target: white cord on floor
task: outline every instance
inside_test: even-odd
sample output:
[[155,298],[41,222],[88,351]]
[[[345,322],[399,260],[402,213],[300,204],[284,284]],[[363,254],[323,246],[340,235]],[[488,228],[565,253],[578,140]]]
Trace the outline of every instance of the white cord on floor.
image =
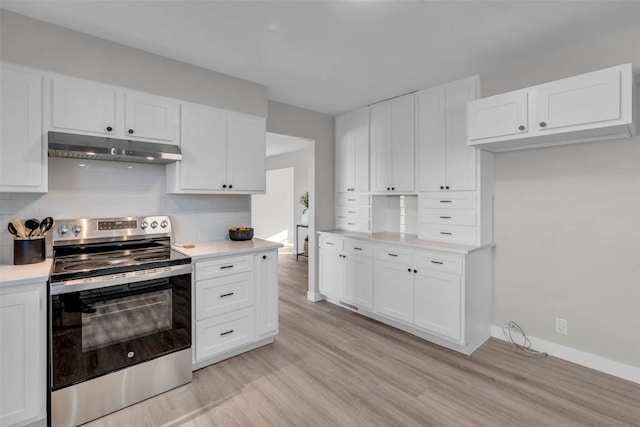
[[[525,354],[533,356],[545,357],[549,354],[532,349],[532,343],[526,335],[525,331],[514,321],[509,321],[502,324],[502,329],[506,340],[510,342],[518,349],[524,352]],[[514,337],[514,333],[520,336],[520,338],[517,342]]]

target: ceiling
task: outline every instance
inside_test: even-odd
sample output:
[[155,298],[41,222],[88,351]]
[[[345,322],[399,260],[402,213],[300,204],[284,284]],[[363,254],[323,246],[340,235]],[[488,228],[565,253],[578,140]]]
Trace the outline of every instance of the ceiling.
[[266,133],[266,156],[269,157],[275,156],[283,154],[308,148],[310,145],[310,140],[285,135],[270,133]]
[[638,24],[640,1],[504,1],[278,1],[3,1],[2,7],[12,11],[157,54],[266,85],[270,99],[330,114],[334,114],[404,93],[491,70],[552,49],[560,44],[570,44],[610,33],[624,27]]

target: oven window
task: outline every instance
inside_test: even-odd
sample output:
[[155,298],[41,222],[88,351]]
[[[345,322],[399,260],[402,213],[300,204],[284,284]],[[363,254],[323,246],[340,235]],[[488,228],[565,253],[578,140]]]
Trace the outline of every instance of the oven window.
[[154,333],[170,329],[172,324],[171,290],[167,289],[158,291],[106,300],[87,305],[82,312],[82,351],[84,352]]

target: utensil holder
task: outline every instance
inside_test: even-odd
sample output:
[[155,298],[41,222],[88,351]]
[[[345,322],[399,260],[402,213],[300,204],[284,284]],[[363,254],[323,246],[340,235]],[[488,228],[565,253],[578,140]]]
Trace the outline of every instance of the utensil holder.
[[42,262],[45,260],[45,237],[36,237],[38,238],[26,239],[14,239],[14,265],[19,265],[32,264]]

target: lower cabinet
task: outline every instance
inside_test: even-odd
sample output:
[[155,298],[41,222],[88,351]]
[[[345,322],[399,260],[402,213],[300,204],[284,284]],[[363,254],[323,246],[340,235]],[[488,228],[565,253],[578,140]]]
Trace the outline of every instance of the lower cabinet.
[[443,250],[425,250],[418,245],[414,247],[395,245],[366,238],[339,237],[330,233],[322,233],[319,239],[320,251],[320,292],[330,302],[339,304],[423,338],[468,355],[490,337],[491,305],[491,247],[479,248],[468,253],[450,252]]
[[46,418],[46,306],[46,282],[14,286],[0,289],[0,425],[4,426],[29,424]]
[[196,261],[195,267],[193,344],[194,350],[194,370],[268,343],[278,332],[278,296],[277,251],[271,250],[249,254],[215,257]]

